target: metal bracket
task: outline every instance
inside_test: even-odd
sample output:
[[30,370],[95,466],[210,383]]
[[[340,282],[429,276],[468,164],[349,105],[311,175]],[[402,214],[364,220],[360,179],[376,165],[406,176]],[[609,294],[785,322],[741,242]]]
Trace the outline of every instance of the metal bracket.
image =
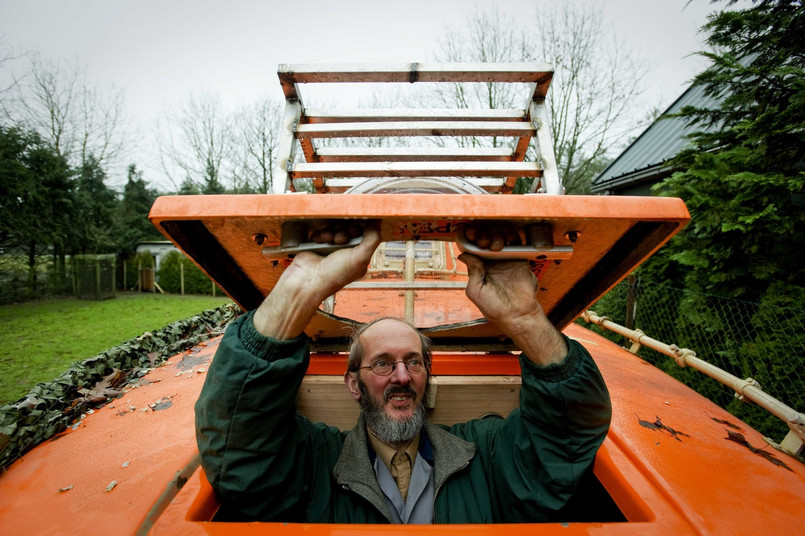
[[735,392],[733,396],[739,400],[744,401],[745,399],[744,389],[748,386],[754,387],[758,389],[762,389],[760,385],[757,381],[752,378],[747,378],[734,387]]
[[[639,350],[642,346],[639,336],[637,340],[632,340],[632,346],[626,350],[634,355],[638,355]],[[636,329],[635,332],[640,334],[641,337],[644,333],[642,330]]]

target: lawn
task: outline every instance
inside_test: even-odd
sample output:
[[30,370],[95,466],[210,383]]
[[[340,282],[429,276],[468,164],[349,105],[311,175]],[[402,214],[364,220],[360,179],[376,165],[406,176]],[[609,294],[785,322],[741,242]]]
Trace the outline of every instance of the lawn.
[[74,362],[81,361],[147,331],[158,329],[170,323],[231,302],[230,298],[222,297],[125,293],[118,293],[115,298],[102,301],[67,299],[46,300],[0,307],[0,405],[14,401],[23,396],[37,383],[54,379]]

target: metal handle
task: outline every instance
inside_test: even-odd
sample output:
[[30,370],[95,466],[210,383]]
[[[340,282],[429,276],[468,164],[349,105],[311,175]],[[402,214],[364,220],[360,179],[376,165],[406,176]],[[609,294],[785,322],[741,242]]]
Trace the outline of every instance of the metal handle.
[[291,246],[267,246],[262,249],[262,253],[269,258],[283,258],[307,251],[323,255],[327,255],[341,249],[350,248],[358,245],[361,241],[363,237],[356,237],[343,244],[338,245],[334,244],[309,242],[301,243]]
[[[546,259],[563,260],[568,259],[572,256],[573,250],[572,246],[554,246],[550,224],[541,223],[528,225],[525,229],[525,235],[530,244],[519,246],[505,246],[501,251],[493,251],[481,248],[467,239],[463,225],[458,227],[455,234],[455,239],[459,250],[482,258],[502,260],[511,259]],[[308,227],[304,222],[296,221],[282,223],[281,242],[280,246],[267,246],[262,249],[263,255],[269,258],[285,258],[294,256],[302,252],[311,252],[322,255],[328,255],[338,250],[357,246],[362,241],[362,236],[355,237],[343,244],[338,244],[307,242]]]
[[469,253],[485,259],[505,260],[512,259],[548,259],[563,260],[568,259],[572,256],[573,250],[572,246],[555,246],[551,243],[547,245],[537,245],[538,241],[533,238],[536,234],[535,227],[526,227],[526,234],[532,242],[528,245],[516,246],[505,246],[501,251],[493,251],[481,248],[468,240],[463,227],[459,227],[456,231],[456,241],[458,248],[461,252]]
[[306,222],[302,221],[287,221],[282,223],[281,228],[280,246],[267,246],[262,249],[262,253],[269,258],[284,258],[298,254],[302,252],[311,252],[322,255],[327,255],[341,249],[350,248],[358,245],[362,241],[362,236],[352,238],[346,243],[337,245],[329,243],[306,242],[308,239],[308,226]]

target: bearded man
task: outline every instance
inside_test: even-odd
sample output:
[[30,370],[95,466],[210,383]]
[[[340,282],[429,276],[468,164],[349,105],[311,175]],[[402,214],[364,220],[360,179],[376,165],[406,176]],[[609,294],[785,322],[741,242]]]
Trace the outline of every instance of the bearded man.
[[429,378],[430,341],[402,320],[384,318],[362,327],[354,336],[344,383],[362,409],[357,425],[348,432],[310,421],[296,412],[296,394],[309,364],[309,341],[302,331],[324,299],[362,276],[381,238],[376,228],[368,227],[359,245],[323,257],[308,252],[297,255],[260,307],[236,320],[223,337],[196,406],[196,429],[202,465],[222,505],[215,520],[345,523],[512,523],[552,521],[574,493],[608,431],[611,414],[609,396],[598,369],[584,347],[560,334],[550,323],[535,296],[535,279],[525,261],[484,261],[472,255],[461,254],[469,275],[466,293],[489,321],[493,322],[523,351],[520,360],[522,376],[520,406],[505,419],[481,419],[446,427],[429,424],[423,403]]

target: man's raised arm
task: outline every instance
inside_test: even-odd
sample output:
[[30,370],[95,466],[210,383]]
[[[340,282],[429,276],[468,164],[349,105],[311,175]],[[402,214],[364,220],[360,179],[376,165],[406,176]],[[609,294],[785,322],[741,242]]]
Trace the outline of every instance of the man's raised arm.
[[299,253],[288,268],[283,273],[276,285],[254,314],[253,321],[256,330],[263,335],[271,337],[278,341],[292,339],[300,335],[321,303],[328,297],[364,275],[373,253],[380,242],[380,233],[374,224],[365,228],[362,240],[357,246],[336,251],[325,257],[309,252]]
[[222,504],[218,514],[220,519],[301,521],[305,517],[306,473],[316,453],[320,462],[328,437],[318,436],[324,443],[314,445],[302,422],[296,418],[296,395],[305,372],[309,347],[303,331],[323,300],[364,274],[380,239],[378,230],[372,226],[364,230],[363,238],[358,246],[336,251],[324,257],[308,252],[298,254],[258,309],[239,318],[229,327],[208,370],[204,386],[196,405],[196,433],[202,465]]
[[486,319],[498,326],[525,354],[535,364],[543,366],[562,362],[568,351],[564,338],[548,319],[537,299],[538,281],[524,260],[493,261],[483,261],[474,255],[462,254],[459,258],[467,265],[469,276],[466,294],[478,307]]
[[[598,449],[607,435],[611,417],[611,404],[605,383],[592,358],[581,344],[565,337],[552,325],[537,299],[537,281],[525,260],[483,260],[473,255],[462,254],[459,258],[467,265],[469,277],[466,293],[489,321],[497,325],[522,351],[520,405],[508,418],[495,425],[480,425],[484,432],[471,435],[481,451],[492,452],[490,465],[498,499],[507,506],[506,522],[557,521],[562,509],[577,491],[582,480],[591,468]],[[494,435],[486,429],[496,425]],[[473,431],[468,426],[464,433]]]

